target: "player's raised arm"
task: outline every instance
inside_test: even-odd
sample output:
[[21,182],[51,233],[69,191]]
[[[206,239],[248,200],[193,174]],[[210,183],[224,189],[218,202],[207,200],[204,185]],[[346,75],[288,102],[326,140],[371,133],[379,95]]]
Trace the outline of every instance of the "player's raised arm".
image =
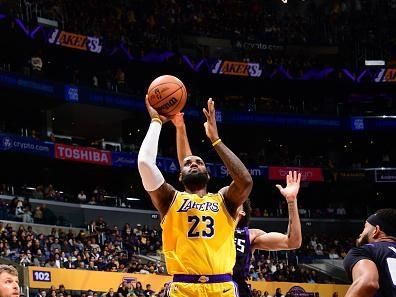
[[144,188],[148,192],[155,207],[160,213],[161,217],[163,217],[167,211],[172,200],[175,190],[172,186],[165,182],[165,180],[162,174],[156,164],[156,160],[158,148],[158,143],[161,130],[162,124],[169,120],[169,119],[158,114],[158,113],[149,103],[146,94],[146,107],[151,119],[150,125],[139,151],[138,158],[138,167]]
[[172,118],[172,122],[174,125],[176,129],[176,138],[177,152],[178,160],[180,168],[183,166],[183,161],[185,157],[192,155],[192,152],[189,144],[186,127],[184,120],[184,113],[178,113]]
[[208,137],[217,153],[220,157],[227,168],[232,179],[231,185],[220,190],[223,195],[229,212],[235,217],[237,216],[237,209],[248,197],[251,191],[253,183],[252,178],[244,164],[241,161],[220,139],[218,133],[215,115],[214,101],[210,98],[208,101],[207,109],[203,108],[203,112],[206,117],[206,121],[204,125],[207,137]]
[[296,249],[300,247],[302,242],[301,224],[300,221],[297,204],[297,197],[299,190],[301,177],[300,173],[290,171],[286,177],[286,187],[284,188],[280,185],[276,185],[280,192],[288,202],[289,221],[288,230],[286,235],[278,232],[273,232],[265,233],[264,231],[257,229],[251,229],[251,244],[252,250],[256,249],[273,250],[281,250]]

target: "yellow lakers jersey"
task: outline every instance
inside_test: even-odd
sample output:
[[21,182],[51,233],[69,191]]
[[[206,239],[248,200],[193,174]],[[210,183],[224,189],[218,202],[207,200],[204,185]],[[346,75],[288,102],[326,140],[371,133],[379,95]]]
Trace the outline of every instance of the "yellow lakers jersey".
[[203,275],[232,273],[236,255],[234,243],[234,232],[236,224],[235,220],[231,217],[225,205],[223,196],[219,193],[213,194],[209,193],[202,198],[197,195],[184,192],[176,192],[175,196],[168,210],[161,223],[163,231],[162,238],[167,270],[169,274],[194,274]]

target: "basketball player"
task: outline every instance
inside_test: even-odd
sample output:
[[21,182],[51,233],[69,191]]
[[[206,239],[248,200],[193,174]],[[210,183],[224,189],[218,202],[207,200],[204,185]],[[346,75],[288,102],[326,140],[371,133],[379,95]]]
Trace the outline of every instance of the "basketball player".
[[216,123],[214,102],[209,98],[206,109],[202,109],[206,119],[204,126],[206,134],[218,154],[229,171],[232,181],[230,185],[221,189],[216,193],[207,193],[207,186],[209,176],[204,162],[199,156],[189,156],[184,159],[179,179],[185,187],[185,192],[177,192],[174,187],[167,183],[156,165],[156,157],[159,137],[162,124],[169,119],[159,115],[156,110],[151,107],[146,96],[146,104],[147,110],[152,120],[149,129],[140,149],[138,157],[138,166],[144,187],[149,194],[154,205],[161,215],[161,226],[163,230],[163,250],[168,272],[173,275],[173,281],[168,288],[168,293],[170,297],[189,296],[236,296],[236,287],[232,280],[231,274],[235,260],[235,253],[233,233],[237,224],[238,212],[242,204],[248,197],[252,188],[252,179],[248,171],[240,160],[219,138]]
[[[249,229],[248,227],[251,210],[250,201],[246,200],[239,212],[238,223],[235,233],[236,260],[233,272],[233,279],[238,285],[239,296],[244,297],[248,297],[252,296],[250,289],[246,281],[249,273],[251,255],[256,249],[273,251],[278,250],[288,250],[300,248],[302,242],[301,225],[298,212],[297,201],[297,196],[300,185],[301,175],[290,171],[286,178],[286,188],[276,184],[276,186],[287,201],[289,213],[289,223],[287,235],[281,233],[273,232],[267,233],[259,229]],[[184,121],[183,114],[179,113],[171,120],[176,128],[176,139],[178,159],[181,166],[183,158],[192,154],[188,139],[186,128]]]
[[396,297],[396,209],[387,208],[379,210],[374,214],[367,218],[364,228],[356,242],[357,247],[350,250],[344,260],[344,267],[349,277],[353,282],[344,297]]
[[18,274],[17,270],[12,266],[10,265],[1,264],[0,267],[0,297],[19,297],[20,295],[19,281]]

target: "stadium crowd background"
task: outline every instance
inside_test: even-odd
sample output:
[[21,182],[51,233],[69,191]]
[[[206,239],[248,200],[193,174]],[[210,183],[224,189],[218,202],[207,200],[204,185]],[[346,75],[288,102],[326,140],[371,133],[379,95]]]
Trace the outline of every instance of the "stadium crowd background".
[[[36,79],[67,83],[116,93],[142,97],[150,80],[165,71],[177,72],[186,83],[190,94],[188,107],[201,108],[208,96],[214,94],[219,110],[280,115],[351,116],[376,116],[391,115],[395,109],[393,101],[395,92],[386,86],[382,89],[370,86],[370,82],[355,87],[345,73],[337,71],[321,79],[329,84],[318,83],[318,90],[312,91],[301,80],[294,85],[278,74],[265,81],[222,79],[208,75],[208,65],[193,73],[181,57],[186,54],[194,65],[200,61],[231,60],[260,63],[266,73],[271,73],[280,67],[293,77],[299,77],[308,71],[325,67],[346,68],[355,76],[363,69],[365,59],[382,59],[392,66],[396,58],[395,1],[291,1],[286,5],[278,1],[269,1],[265,5],[259,1],[98,1],[31,0],[27,1],[1,1],[0,13],[8,15],[0,19],[1,41],[0,67],[2,72],[17,73]],[[361,219],[374,210],[391,202],[392,186],[376,184],[372,179],[370,168],[393,167],[396,161],[396,146],[389,142],[390,130],[359,134],[349,131],[326,131],[319,128],[308,131],[293,127],[262,127],[260,138],[255,135],[255,125],[221,125],[222,138],[227,140],[246,164],[253,164],[323,168],[324,183],[304,183],[299,204],[301,218]],[[148,202],[131,203],[126,196],[146,197],[136,173],[65,164],[31,157],[20,160],[18,155],[3,153],[0,158],[6,170],[1,176],[0,194],[17,197],[12,201],[2,200],[0,204],[0,219],[52,225],[70,225],[68,219],[58,215],[44,203],[33,208],[27,198],[102,206],[153,209]],[[143,263],[137,255],[159,255],[161,247],[160,229],[138,225],[115,226],[100,219],[85,223],[90,228],[77,235],[55,226],[50,234],[36,234],[31,227],[21,227],[16,231],[9,225],[0,223],[0,255],[25,266],[30,265],[61,268],[159,274],[167,273],[163,264],[150,261]],[[298,265],[318,259],[342,259],[353,245],[356,234],[304,234],[302,249],[286,254],[256,253],[249,273],[252,280],[318,283],[333,283],[337,280]],[[39,102],[38,107],[19,109],[11,103],[4,103],[0,132],[20,134],[21,129],[26,129],[25,137],[103,149],[101,138],[122,143],[122,151],[137,152],[144,136],[145,116],[132,110],[120,136],[101,135],[99,130],[67,140],[56,138],[54,134],[78,133],[78,128],[53,127],[56,133],[48,134],[40,112],[58,105]],[[20,19],[29,31],[37,27],[37,16],[59,21],[60,30],[99,38],[104,47],[116,49],[99,55],[50,45],[41,31],[35,38],[28,38],[15,20]],[[256,183],[252,198],[253,207],[252,216],[258,218],[287,218],[287,206],[275,193],[273,182]],[[144,283],[141,289],[126,283],[123,288],[109,288],[109,292],[71,292],[63,287],[50,289],[45,296],[62,297],[72,295],[91,296],[150,296],[154,293]],[[191,139],[192,147],[208,161],[215,161],[216,157],[208,148],[202,133]],[[164,145],[160,147],[160,156],[176,156],[174,133],[170,128],[165,133]],[[230,41],[232,49],[191,43],[191,36],[209,38],[215,43],[225,39]],[[189,131],[203,131],[201,121],[186,117]],[[158,62],[149,61],[148,56],[166,52],[176,53]],[[247,45],[271,45],[271,51]],[[11,99],[20,95],[8,90],[5,96]],[[350,172],[360,172],[354,179],[345,178]],[[215,180],[213,188],[225,181]],[[176,175],[168,175],[169,180],[177,180]],[[25,93],[28,102],[34,95]],[[45,297],[43,291],[38,291],[38,297]],[[256,91],[261,82],[265,87]],[[22,176],[17,168],[24,168]]]

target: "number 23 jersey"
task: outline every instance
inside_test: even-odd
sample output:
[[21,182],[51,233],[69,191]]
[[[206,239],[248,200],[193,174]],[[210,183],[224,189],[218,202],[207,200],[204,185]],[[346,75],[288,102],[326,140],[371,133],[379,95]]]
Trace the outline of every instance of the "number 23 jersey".
[[173,200],[168,210],[161,223],[163,231],[162,235],[163,247],[168,274],[192,274],[199,275],[222,274],[232,274],[234,264],[236,255],[234,243],[234,231],[236,226],[236,222],[230,215],[225,205],[223,196],[219,193],[209,193],[202,197],[197,195],[184,192],[176,192]]

